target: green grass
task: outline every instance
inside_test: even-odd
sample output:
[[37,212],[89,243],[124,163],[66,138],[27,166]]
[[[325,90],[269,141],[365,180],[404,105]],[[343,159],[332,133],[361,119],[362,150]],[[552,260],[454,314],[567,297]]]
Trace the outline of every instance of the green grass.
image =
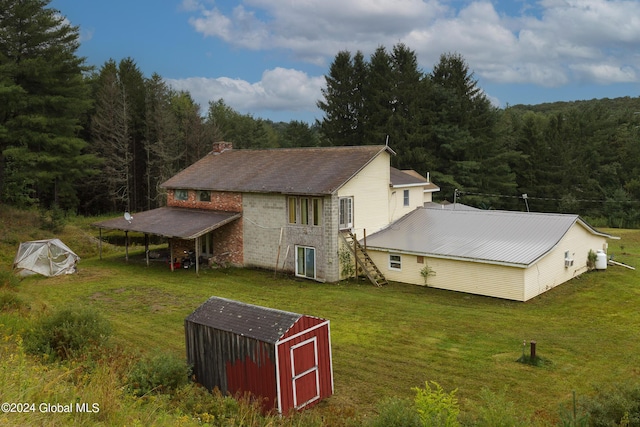
[[[191,270],[170,271],[166,265],[153,263],[147,268],[139,253],[126,264],[122,254],[110,249],[110,254],[102,260],[97,259],[95,247],[90,247],[80,263],[78,274],[55,278],[30,277],[11,289],[29,310],[0,311],[0,321],[6,337],[27,327],[29,320],[48,310],[70,304],[87,305],[103,313],[112,322],[114,340],[118,346],[144,354],[166,351],[185,357],[183,319],[209,297],[215,295],[280,309],[327,318],[331,323],[335,395],[312,411],[319,413],[354,414],[362,418],[372,417],[379,402],[391,397],[412,398],[411,388],[423,386],[426,380],[438,382],[447,392],[455,389],[463,412],[477,406],[484,389],[505,394],[520,414],[533,417],[539,425],[557,422],[561,405],[569,406],[573,389],[580,397],[592,394],[595,386],[619,382],[638,382],[640,374],[638,367],[640,316],[640,282],[637,272],[620,267],[609,267],[606,272],[587,273],[526,303],[522,303],[396,283],[379,289],[363,282],[323,284],[280,276],[275,280],[272,272],[237,269],[205,270],[198,276]],[[609,251],[618,261],[636,266],[640,255],[640,230],[607,230],[623,239],[611,242]],[[523,353],[523,342],[537,341],[537,355],[545,361],[537,367],[515,362]],[[67,237],[72,240],[83,234],[75,230]]]

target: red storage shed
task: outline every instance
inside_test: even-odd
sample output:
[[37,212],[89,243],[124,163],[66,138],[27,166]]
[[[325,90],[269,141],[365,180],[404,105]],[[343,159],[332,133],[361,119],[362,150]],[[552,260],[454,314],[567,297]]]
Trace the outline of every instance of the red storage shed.
[[310,407],[333,393],[333,379],[329,320],[253,305],[218,297],[212,297],[185,319],[185,334],[188,363],[193,367],[193,373],[196,381],[211,390],[218,387],[223,394],[249,393],[263,398],[263,409],[268,410],[276,409],[279,413],[286,414],[290,411]]

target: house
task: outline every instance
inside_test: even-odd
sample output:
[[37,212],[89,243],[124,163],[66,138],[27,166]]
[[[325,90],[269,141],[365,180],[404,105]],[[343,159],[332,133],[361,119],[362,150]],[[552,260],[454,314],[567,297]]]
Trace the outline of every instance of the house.
[[196,251],[196,260],[210,259],[238,266],[267,268],[290,272],[298,276],[321,281],[334,282],[341,279],[341,269],[338,260],[338,253],[342,244],[341,230],[353,231],[357,235],[378,231],[429,199],[439,188],[414,172],[406,173],[390,167],[390,156],[395,154],[387,145],[280,149],[234,150],[231,142],[214,143],[212,152],[163,183],[162,187],[167,191],[167,207],[134,214],[127,218],[117,218],[93,224],[101,229],[113,229],[161,235],[169,238],[171,260],[178,260],[188,251]]
[[171,257],[177,260],[185,251],[196,250],[197,258],[212,259],[239,266],[256,267],[289,272],[299,277],[333,283],[354,273],[366,276],[376,285],[384,285],[388,279],[409,283],[425,284],[420,271],[427,265],[437,274],[428,278],[430,286],[503,298],[525,301],[585,271],[588,250],[606,250],[606,239],[611,237],[594,229],[576,215],[536,214],[479,210],[457,203],[445,205],[433,203],[432,195],[440,189],[416,171],[395,169],[389,165],[394,152],[387,146],[365,146],[235,150],[229,142],[214,143],[213,151],[162,184],[168,195],[166,207],[136,214],[133,219],[121,218],[96,223],[97,227],[164,235],[169,237]]
[[211,297],[185,319],[185,335],[188,363],[192,366],[195,380],[210,390],[217,388],[224,394],[250,393],[255,397],[261,397],[264,411],[276,410],[282,414],[312,406],[333,394],[333,378],[329,320],[253,305],[218,297]]
[[606,251],[609,235],[595,230],[577,215],[533,213],[461,208],[454,210],[441,208],[428,204],[432,208],[418,208],[385,229],[367,237],[367,252],[390,280],[512,300],[526,301],[587,271],[587,259],[590,251]]

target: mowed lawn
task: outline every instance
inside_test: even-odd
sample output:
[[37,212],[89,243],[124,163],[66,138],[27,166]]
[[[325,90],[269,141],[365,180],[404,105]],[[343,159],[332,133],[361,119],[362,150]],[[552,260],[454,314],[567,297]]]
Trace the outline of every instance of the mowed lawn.
[[[279,309],[330,319],[335,389],[335,395],[315,410],[332,410],[363,414],[372,413],[381,400],[393,396],[412,397],[411,387],[422,386],[426,380],[438,382],[447,392],[456,388],[462,409],[477,401],[482,388],[505,394],[522,413],[550,420],[556,419],[561,405],[569,407],[573,390],[581,397],[593,392],[594,387],[617,382],[638,382],[640,373],[640,282],[637,271],[611,266],[604,272],[591,272],[560,286],[526,303],[514,302],[397,283],[381,288],[362,282],[327,284],[295,279],[271,272],[236,269],[203,270],[198,276],[193,270],[170,271],[162,262],[146,267],[139,253],[125,264],[123,254],[81,260],[78,274],[56,278],[27,278],[19,284],[18,292],[34,313],[71,304],[88,305],[103,313],[114,325],[114,341],[139,352],[169,351],[184,357],[184,318],[208,298],[214,295]],[[640,257],[640,230],[607,230],[623,239],[610,242],[610,252],[616,260],[636,266]],[[528,354],[530,340],[537,341],[537,353],[545,362],[540,366],[530,366],[515,362],[524,351]]]

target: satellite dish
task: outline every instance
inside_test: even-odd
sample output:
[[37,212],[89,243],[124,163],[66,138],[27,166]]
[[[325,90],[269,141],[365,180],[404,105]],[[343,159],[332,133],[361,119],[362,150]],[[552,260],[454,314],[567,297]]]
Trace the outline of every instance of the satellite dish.
[[127,222],[131,223],[132,218],[133,219],[132,215],[128,212],[125,212],[124,214],[124,218]]

